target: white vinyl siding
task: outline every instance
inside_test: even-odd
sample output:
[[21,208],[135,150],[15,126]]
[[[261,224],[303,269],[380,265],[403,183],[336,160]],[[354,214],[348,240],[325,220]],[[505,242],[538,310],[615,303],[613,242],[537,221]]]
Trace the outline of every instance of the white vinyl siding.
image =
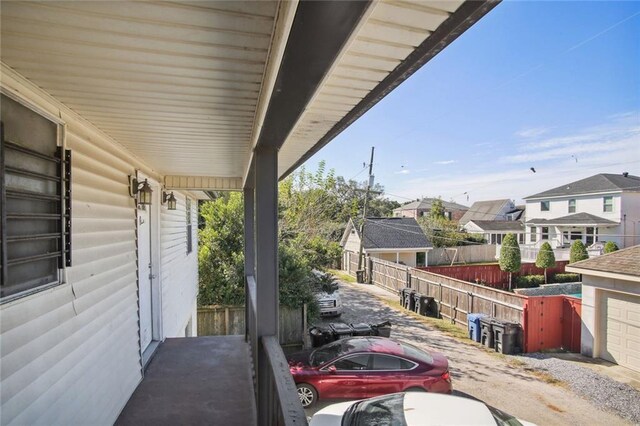
[[113,422],[141,378],[138,338],[134,204],[127,191],[127,176],[134,168],[108,141],[87,134],[81,126],[68,125],[66,131],[66,145],[73,153],[72,172],[72,242],[73,266],[66,270],[66,284],[1,306],[0,317],[2,327],[1,370],[2,390],[2,424],[103,424]]
[[[174,192],[177,202],[176,210],[168,210],[165,205],[161,207],[161,264],[163,329],[165,337],[181,337],[185,335],[185,328],[191,318],[197,294],[198,271],[197,248],[197,226],[192,226],[192,238],[193,250],[188,255],[186,251],[187,239],[186,233],[185,196],[177,192]],[[197,224],[197,201],[191,199],[191,224]]]

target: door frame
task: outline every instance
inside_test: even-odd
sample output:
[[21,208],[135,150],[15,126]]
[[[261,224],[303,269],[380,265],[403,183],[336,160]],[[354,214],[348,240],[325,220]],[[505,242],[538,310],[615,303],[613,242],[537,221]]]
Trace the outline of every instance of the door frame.
[[[163,338],[162,321],[161,278],[160,229],[160,217],[161,195],[162,188],[159,182],[138,170],[136,170],[136,178],[140,181],[147,180],[152,190],[152,198],[151,205],[146,206],[149,212],[151,247],[150,245],[151,273],[151,304],[152,326],[152,341],[143,352],[141,347],[140,328],[139,279],[137,281],[138,303],[138,334],[139,338],[138,343],[142,369],[144,375],[144,370]],[[136,204],[136,230],[138,227],[138,204]],[[142,268],[138,264],[138,277],[141,272]],[[136,253],[139,258],[138,253],[139,247],[136,243]]]

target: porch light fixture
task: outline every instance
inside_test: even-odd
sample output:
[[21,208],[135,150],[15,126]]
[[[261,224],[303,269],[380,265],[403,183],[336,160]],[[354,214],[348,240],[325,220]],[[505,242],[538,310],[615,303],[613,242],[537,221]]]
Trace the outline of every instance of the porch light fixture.
[[147,205],[151,205],[153,191],[148,183],[148,180],[146,179],[142,182],[138,181],[136,177],[129,176],[130,185],[129,186],[129,190],[130,196],[137,199],[138,204]]
[[163,191],[162,198],[162,204],[168,203],[167,204],[168,210],[176,210],[176,208],[177,202],[173,192],[169,193]]

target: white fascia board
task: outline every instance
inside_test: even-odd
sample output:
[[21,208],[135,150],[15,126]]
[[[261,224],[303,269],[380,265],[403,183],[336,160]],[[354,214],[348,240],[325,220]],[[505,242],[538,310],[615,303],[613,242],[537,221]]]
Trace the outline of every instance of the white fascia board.
[[613,279],[637,282],[640,282],[640,276],[630,275],[608,272],[589,269],[572,266],[567,265],[565,268],[565,271],[579,274]]
[[253,160],[253,151],[257,143],[268,107],[283,57],[296,12],[299,0],[288,0],[286,1],[280,1],[274,26],[273,36],[263,78],[252,132],[250,150],[246,164],[245,164],[242,182],[243,188],[246,183]]

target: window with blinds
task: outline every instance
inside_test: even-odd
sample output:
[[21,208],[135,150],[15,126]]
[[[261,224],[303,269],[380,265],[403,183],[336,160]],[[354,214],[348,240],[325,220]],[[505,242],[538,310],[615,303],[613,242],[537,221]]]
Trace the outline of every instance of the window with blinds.
[[1,95],[0,154],[0,174],[2,178],[0,185],[0,217],[2,242],[0,246],[0,268],[1,274],[0,297],[5,301],[60,283],[60,270],[71,265],[71,247],[70,230],[71,204],[70,199],[71,153],[58,146],[58,125],[5,95]]

